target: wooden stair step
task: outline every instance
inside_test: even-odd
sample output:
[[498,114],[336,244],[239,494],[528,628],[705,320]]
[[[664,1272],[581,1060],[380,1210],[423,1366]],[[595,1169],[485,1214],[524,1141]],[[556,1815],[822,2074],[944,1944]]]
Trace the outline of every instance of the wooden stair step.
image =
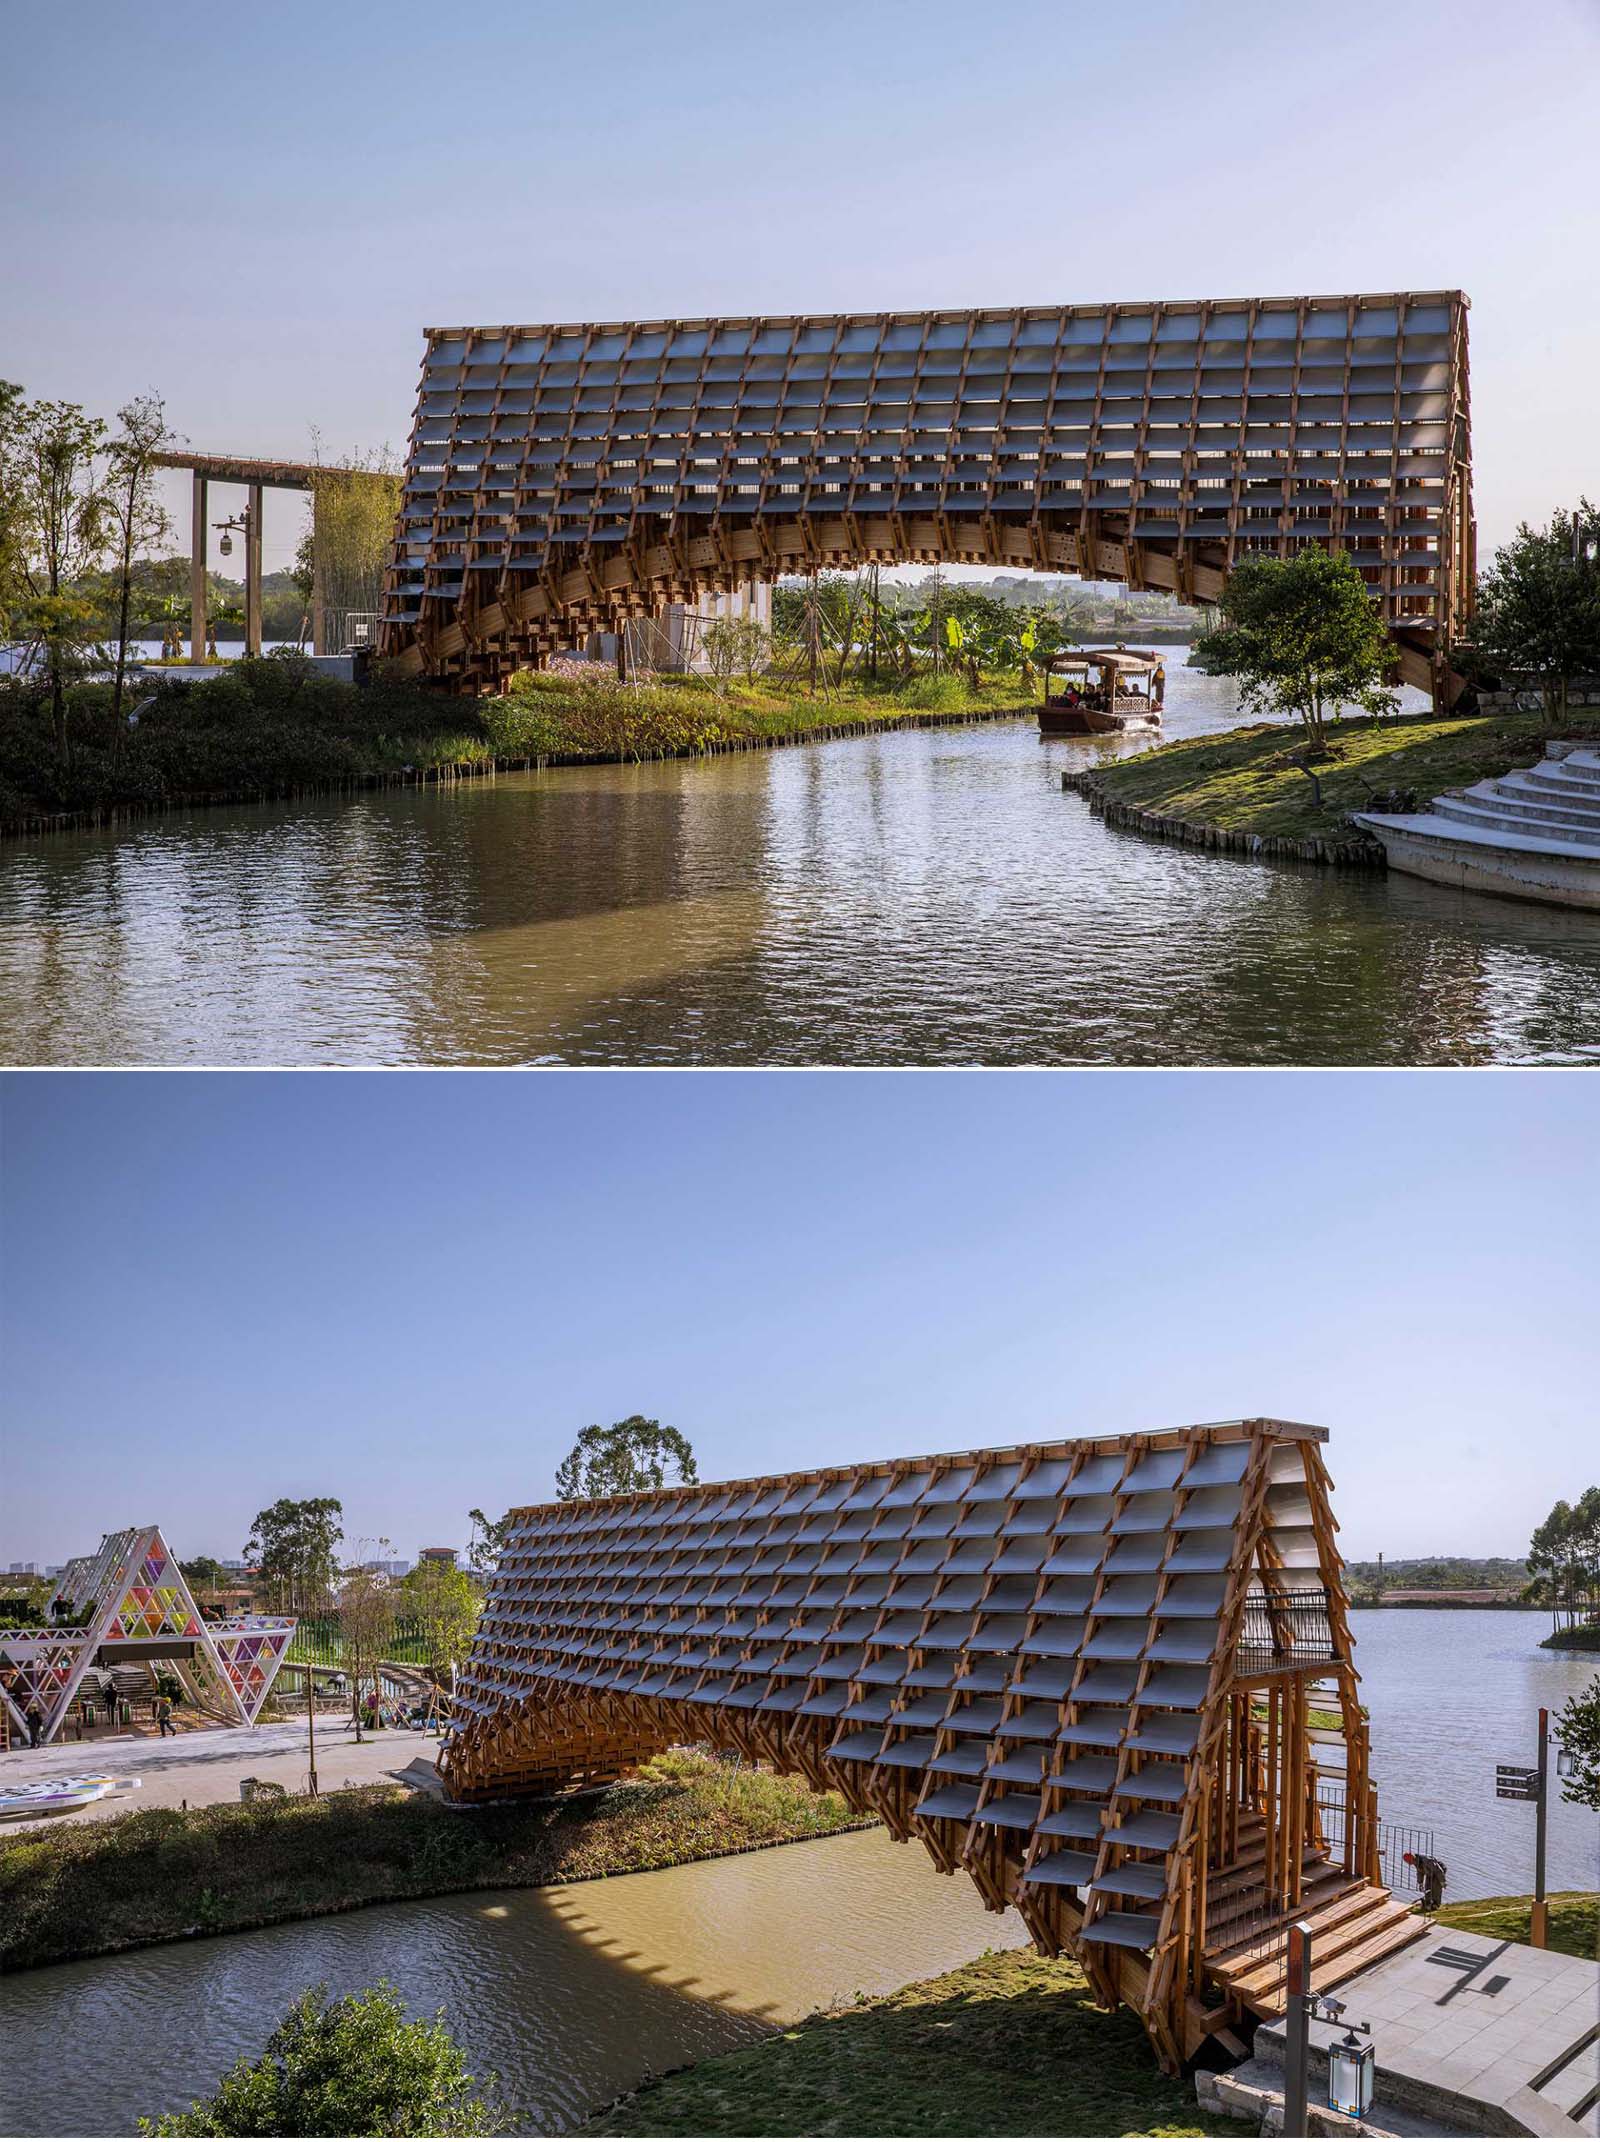
[[[1301,1904],[1297,1909],[1276,1914],[1285,1922],[1291,1917],[1303,1918],[1329,1907],[1352,1890],[1351,1879],[1339,1869],[1316,1873],[1303,1883]],[[1254,1938],[1253,1934],[1239,1933],[1235,1939],[1229,1939],[1229,1930],[1235,1923],[1265,1918],[1265,1901],[1258,1897],[1243,1900],[1237,1908],[1215,1913],[1207,1910],[1206,1945],[1223,1951]]]
[[[1362,1971],[1409,1946],[1431,1932],[1434,1924],[1402,1906],[1379,1932],[1324,1964],[1313,1958],[1312,1992],[1326,1993]],[[1282,1982],[1273,1994],[1260,2004],[1260,2012],[1269,2020],[1282,2015],[1287,2004]]]
[[[1319,1956],[1313,1946],[1312,1990],[1319,1992],[1338,1984],[1369,1964],[1417,1939],[1419,1923],[1403,1905],[1391,1911],[1370,1913],[1346,1924],[1332,1950]],[[1229,1989],[1267,2014],[1282,2014],[1285,2000],[1285,1976],[1281,1958],[1276,1969],[1264,1978],[1252,1973],[1248,1981],[1235,1981]]]
[[[1366,1938],[1380,1915],[1387,1924],[1395,1917],[1410,1917],[1408,1907],[1395,1903],[1388,1892],[1362,1886],[1305,1919],[1312,1932],[1314,1972],[1341,1954],[1345,1948]],[[1268,1990],[1285,1972],[1281,1952],[1246,1969],[1230,1971],[1226,1959],[1207,1958],[1211,1968],[1228,1981],[1236,1992],[1249,1993]]]

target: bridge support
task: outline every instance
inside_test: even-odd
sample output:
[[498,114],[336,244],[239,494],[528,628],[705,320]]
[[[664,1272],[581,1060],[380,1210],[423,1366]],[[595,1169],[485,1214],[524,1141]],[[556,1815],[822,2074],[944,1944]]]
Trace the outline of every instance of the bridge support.
[[192,476],[191,595],[191,662],[200,663],[205,661],[208,623],[206,583],[208,536],[208,479],[197,467]]

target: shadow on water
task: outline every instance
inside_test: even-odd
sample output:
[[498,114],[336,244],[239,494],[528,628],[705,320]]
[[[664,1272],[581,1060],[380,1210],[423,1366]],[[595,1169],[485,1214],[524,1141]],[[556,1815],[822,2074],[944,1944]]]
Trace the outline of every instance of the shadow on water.
[[970,1884],[943,1881],[922,1854],[899,1850],[877,1831],[564,1889],[493,1891],[367,1909],[340,1916],[11,1975],[0,1990],[0,2034],[5,2041],[3,2134],[131,2134],[138,2120],[204,2095],[241,2054],[257,2055],[278,2018],[305,1987],[324,1980],[336,1995],[390,1979],[411,2013],[443,2012],[477,2076],[494,2073],[520,2132],[558,2133],[647,2077],[738,2046],[858,1990],[883,1992],[1023,1938],[1019,1922],[987,1916]]

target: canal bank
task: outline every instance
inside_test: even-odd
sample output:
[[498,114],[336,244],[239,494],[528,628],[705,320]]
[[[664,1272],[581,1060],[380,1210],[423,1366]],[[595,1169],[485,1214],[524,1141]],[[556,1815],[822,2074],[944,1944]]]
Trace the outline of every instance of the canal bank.
[[[1383,845],[1350,819],[1358,811],[1414,812],[1437,794],[1536,764],[1550,739],[1539,715],[1519,707],[1499,707],[1465,716],[1418,712],[1387,718],[1359,717],[1329,724],[1327,757],[1310,762],[1301,729],[1277,724],[1250,724],[1217,736],[1181,738],[1111,763],[1066,770],[1062,786],[1084,797],[1108,825],[1215,853],[1264,860],[1308,862],[1382,873],[1386,867]],[[1600,733],[1600,714],[1583,712],[1571,728],[1575,737]]]
[[837,1795],[812,1793],[802,1782],[675,1751],[654,1759],[629,1783],[577,1799],[453,1810],[432,1793],[394,1784],[242,1804],[138,1809],[73,1826],[31,1825],[24,1834],[0,1833],[0,1971],[12,1972],[205,1936],[236,1933],[408,1899],[514,1887],[550,1888],[747,1853],[876,1826],[854,1818]]
[[1016,679],[978,685],[948,673],[830,687],[825,674],[814,691],[766,676],[744,681],[684,674],[628,685],[610,679],[528,672],[505,697],[462,700],[381,679],[361,687],[317,673],[291,656],[246,660],[206,681],[144,679],[130,691],[131,725],[113,729],[107,690],[86,687],[74,704],[69,758],[60,758],[43,702],[18,701],[0,731],[0,839],[117,827],[173,812],[442,786],[552,768],[694,759],[887,732],[1013,719],[1031,710],[1033,694]]

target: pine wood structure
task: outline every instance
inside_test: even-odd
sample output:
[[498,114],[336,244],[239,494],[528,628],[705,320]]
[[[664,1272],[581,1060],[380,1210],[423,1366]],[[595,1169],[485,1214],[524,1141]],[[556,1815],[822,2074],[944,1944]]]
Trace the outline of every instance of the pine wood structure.
[[1103,577],[1197,601],[1215,600],[1238,558],[1320,544],[1349,551],[1373,590],[1408,681],[1448,698],[1458,687],[1446,659],[1471,610],[1474,570],[1466,297],[1446,291],[987,311],[430,329],[385,600],[382,646],[406,668],[471,692],[499,688],[516,668],[669,604],[822,568],[942,561]]
[[248,491],[243,561],[245,596],[245,654],[258,656],[262,650],[262,536],[265,489],[308,491],[312,497],[312,652],[319,656],[339,650],[331,649],[325,547],[321,539],[319,485],[331,477],[363,483],[389,481],[386,475],[368,470],[173,449],[152,454],[152,466],[190,472],[192,481],[190,568],[191,660],[199,664],[206,659],[208,624],[209,485],[214,482],[245,486]]
[[151,1667],[172,1672],[195,1706],[233,1722],[254,1725],[297,1626],[295,1617],[242,1614],[206,1621],[158,1527],[132,1527],[104,1537],[98,1551],[67,1564],[56,1583],[55,1597],[79,1612],[76,1624],[0,1629],[0,1730],[26,1745],[30,1711],[40,1714],[42,1744],[54,1740],[90,1665]]
[[452,1795],[467,1802],[596,1786],[675,1742],[707,1742],[832,1789],[976,1884],[991,1909],[1015,1904],[1040,1950],[1076,1956],[1103,2001],[1135,2007],[1170,2070],[1245,2011],[1270,2015],[1282,2000],[1280,1935],[1289,1915],[1313,1919],[1325,1984],[1424,1931],[1381,1883],[1375,1799],[1319,1428],[1262,1418],[1137,1436],[990,1450],[520,1510],[493,1582],[440,1765]]

